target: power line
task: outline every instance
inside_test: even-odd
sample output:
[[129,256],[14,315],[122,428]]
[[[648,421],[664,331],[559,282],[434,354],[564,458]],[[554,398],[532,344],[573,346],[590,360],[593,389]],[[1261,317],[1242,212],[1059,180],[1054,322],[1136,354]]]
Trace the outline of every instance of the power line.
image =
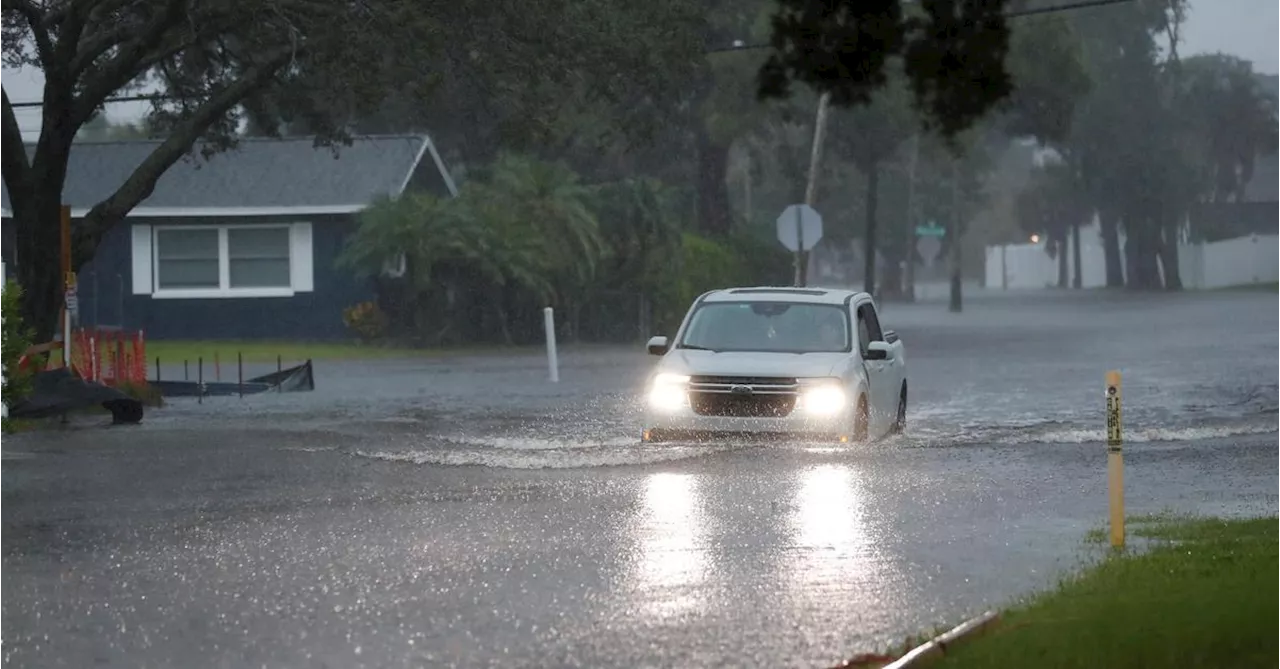
[[1090,8],[1103,6],[1133,2],[1133,0],[1082,0],[1077,2],[1060,5],[1029,9],[1006,13],[1005,18],[1018,18],[1033,15]]
[[[1008,12],[1002,16],[1007,19],[1018,18],[1035,15],[1060,12],[1133,2],[1135,0],[1080,0],[1076,2]],[[765,43],[745,44],[739,41],[732,46],[709,49],[704,52],[705,54],[770,48],[771,44]]]
[[[158,99],[169,99],[173,97],[165,94],[153,94],[151,95],[145,95],[127,96],[108,98],[102,102],[106,103],[146,102]],[[11,107],[18,108],[39,107],[43,105],[42,101],[11,102]]]

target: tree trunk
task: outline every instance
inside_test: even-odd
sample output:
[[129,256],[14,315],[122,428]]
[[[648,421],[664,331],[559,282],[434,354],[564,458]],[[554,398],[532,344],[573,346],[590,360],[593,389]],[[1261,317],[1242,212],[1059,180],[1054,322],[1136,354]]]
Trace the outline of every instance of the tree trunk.
[[728,234],[731,229],[730,198],[726,180],[729,152],[729,147],[717,145],[705,130],[699,130],[697,139],[698,159],[698,183],[697,200],[698,228],[703,234],[720,235]]
[[951,185],[950,228],[947,234],[951,237],[949,250],[950,260],[950,288],[949,311],[955,313],[961,313],[963,308],[962,287],[962,221],[959,200],[959,185],[958,162],[953,157],[952,164]]
[[1139,270],[1138,249],[1140,232],[1137,227],[1126,221],[1126,238],[1124,247],[1125,261],[1124,265],[1125,287],[1133,289],[1140,288],[1141,279]]
[[876,270],[876,222],[878,203],[878,177],[879,165],[873,163],[866,168],[866,214],[864,232],[864,291],[875,296]]
[[[58,317],[63,301],[63,283],[61,253],[61,201],[70,149],[76,131],[46,109],[43,121],[44,126],[32,156],[28,157],[8,98],[5,94],[3,122],[4,149],[3,153],[4,179],[14,217],[17,276],[23,291],[21,307],[24,319],[33,332],[35,343],[50,342],[59,328]],[[46,92],[46,104],[50,103],[50,94]],[[72,268],[78,269],[80,263],[73,262]]]
[[886,264],[880,287],[881,295],[886,299],[905,299],[903,283],[903,260],[895,249],[886,249],[885,256]]
[[1183,287],[1180,276],[1179,249],[1176,227],[1171,225],[1166,225],[1163,229],[1162,242],[1159,248],[1159,257],[1164,277],[1164,289],[1171,291],[1181,291]]
[[38,189],[21,198],[13,198],[18,281],[22,288],[22,312],[27,323],[34,331],[34,341],[38,343],[51,341],[58,330],[58,315],[63,302],[62,293],[60,230],[60,197],[62,182],[41,181]]
[[1099,219],[1104,249],[1104,256],[1106,280],[1106,287],[1112,288],[1125,286],[1124,269],[1121,258],[1118,235],[1118,221],[1114,213],[1106,210],[1099,210]]
[[1067,241],[1067,236],[1064,231],[1060,239],[1056,240],[1057,252],[1058,270],[1057,287],[1061,289],[1067,289],[1069,282],[1069,273]]
[[1157,255],[1159,243],[1159,230],[1154,227],[1153,221],[1149,216],[1134,214],[1126,220],[1126,253],[1128,262],[1127,273],[1127,287],[1137,290],[1151,290],[1161,287]]
[[1073,258],[1074,272],[1072,288],[1077,290],[1082,288],[1082,266],[1080,241],[1081,237],[1080,232],[1080,225],[1077,223],[1072,226],[1071,241],[1071,249]]

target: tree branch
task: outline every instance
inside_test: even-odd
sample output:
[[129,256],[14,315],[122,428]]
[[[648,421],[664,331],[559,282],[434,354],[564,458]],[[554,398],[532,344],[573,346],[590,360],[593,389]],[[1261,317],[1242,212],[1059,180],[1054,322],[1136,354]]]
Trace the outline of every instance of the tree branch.
[[114,225],[125,218],[130,210],[151,195],[158,180],[167,170],[191,150],[195,143],[216,123],[247,97],[268,83],[293,58],[293,49],[284,49],[274,54],[263,63],[252,67],[237,80],[216,92],[186,119],[173,129],[167,138],[139,165],[125,182],[109,197],[93,206],[75,232],[75,258],[77,267],[90,259],[102,235]]
[[15,10],[23,16],[32,32],[41,64],[47,75],[56,74],[60,69],[53,60],[54,48],[50,34],[45,22],[46,16],[43,10],[35,6],[28,0],[13,0],[12,3],[6,3],[8,7]]
[[3,179],[9,193],[11,204],[17,210],[19,201],[25,198],[26,186],[30,170],[30,165],[18,122],[6,90],[0,89],[0,167],[3,171]]
[[[100,74],[87,80],[71,111],[72,122],[82,123],[89,118],[107,97],[127,84],[141,73],[140,66],[152,51],[160,45],[168,31],[181,19],[180,9],[184,4],[183,0],[167,0],[164,7],[138,33],[137,38],[126,44],[122,44],[117,55],[94,70]],[[82,68],[87,68],[93,61],[77,63]]]

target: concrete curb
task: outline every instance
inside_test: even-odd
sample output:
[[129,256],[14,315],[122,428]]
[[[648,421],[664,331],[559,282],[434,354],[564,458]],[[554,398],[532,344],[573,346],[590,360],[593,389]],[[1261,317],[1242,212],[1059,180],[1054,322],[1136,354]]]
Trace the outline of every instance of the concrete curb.
[[948,647],[983,633],[999,621],[999,611],[989,611],[964,622],[950,630],[915,648],[896,660],[882,667],[882,669],[904,669],[921,666],[928,662],[942,657],[946,654]]

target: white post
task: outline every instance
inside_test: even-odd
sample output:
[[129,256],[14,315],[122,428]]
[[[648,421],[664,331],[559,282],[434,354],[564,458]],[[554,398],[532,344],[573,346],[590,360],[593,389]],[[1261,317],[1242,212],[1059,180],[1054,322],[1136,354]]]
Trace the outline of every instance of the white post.
[[558,383],[559,379],[558,368],[558,363],[553,309],[550,306],[544,309],[544,323],[550,380],[553,383]]

